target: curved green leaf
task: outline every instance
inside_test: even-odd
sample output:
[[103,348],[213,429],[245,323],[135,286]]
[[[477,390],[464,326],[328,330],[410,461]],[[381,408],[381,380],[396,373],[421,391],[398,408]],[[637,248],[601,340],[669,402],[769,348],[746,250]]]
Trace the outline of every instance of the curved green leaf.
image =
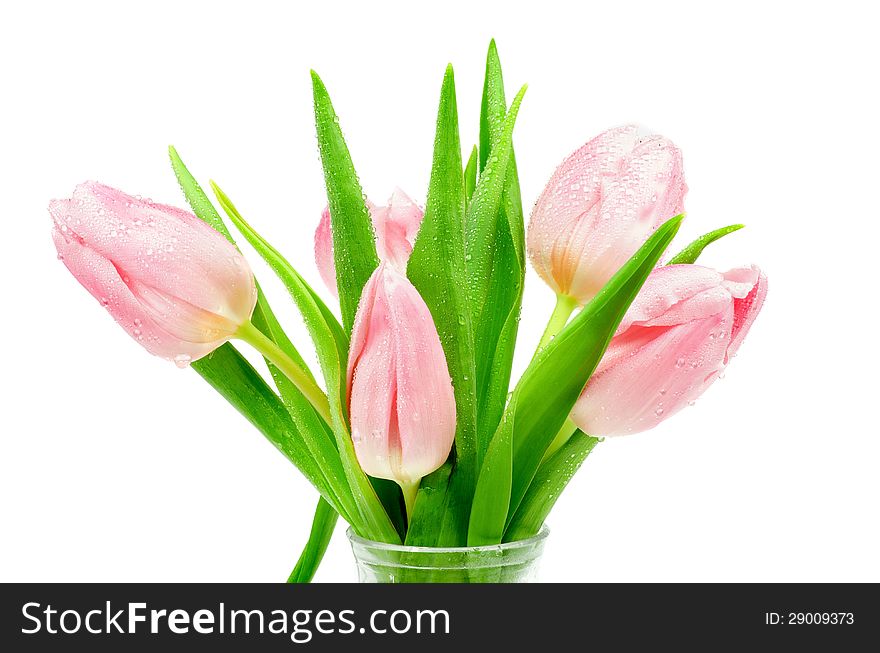
[[485,304],[495,258],[493,247],[496,240],[497,220],[512,152],[512,134],[518,112],[527,87],[523,86],[515,97],[504,119],[504,125],[499,140],[499,145],[492,153],[480,177],[465,219],[465,257],[467,270],[471,313],[475,321],[479,319]]
[[353,495],[356,512],[349,517],[360,516],[349,522],[358,533],[370,539],[389,542],[399,542],[399,537],[367,477],[358,465],[348,427],[345,400],[344,369],[347,352],[339,350],[339,344],[320,301],[305,281],[283,256],[250,227],[220,188],[212,183],[213,188],[222,207],[235,226],[269,265],[286,287],[298,307],[315,346],[326,384],[332,419],[331,426],[335,435],[340,460]]
[[500,543],[503,536],[510,502],[512,483],[512,448],[515,411],[515,405],[507,413],[489,447],[478,479],[471,511],[467,542],[468,546],[480,546]]
[[321,497],[317,504],[308,541],[287,581],[289,583],[309,583],[313,578],[328,546],[338,520],[338,513]]
[[[288,445],[286,454],[322,494],[318,505],[327,507],[320,512],[325,524],[332,520],[335,525],[340,510],[346,518],[354,501],[344,475],[340,475],[341,465],[337,454],[327,465],[319,464],[328,445],[336,446],[333,434],[298,388],[266,358],[266,363],[281,396],[281,400],[293,420],[300,437],[293,443]],[[169,154],[174,172],[185,197],[196,215],[235,244],[231,234],[210,200],[183,162],[175,148],[170,145]],[[307,365],[282,328],[257,282],[258,299],[252,318],[254,325],[281,348],[309,377],[313,377]],[[224,395],[234,406],[247,396],[249,388],[244,383],[235,388],[227,386],[235,376],[230,373],[228,367],[218,368],[218,359],[213,362],[210,358],[197,361],[193,367],[216,388],[225,387]],[[291,582],[309,582],[323,556],[323,549],[317,550],[313,541],[316,535],[314,528],[309,543],[294,572],[300,580]],[[270,410],[252,417],[263,422],[271,414]],[[268,423],[258,427],[267,437],[272,428]],[[325,438],[324,446],[314,445],[314,438]],[[341,327],[336,322],[335,333],[344,337]],[[238,365],[245,360],[236,352]],[[257,382],[251,378],[258,386],[263,382],[261,377]],[[238,410],[251,410],[245,406],[241,406]],[[298,444],[300,439],[306,450]]]
[[208,197],[183,162],[174,146],[169,146],[169,157],[178,183],[195,215],[226,237],[230,242],[235,243],[228,229]]
[[[322,460],[321,456],[312,442],[314,437],[328,436],[327,427],[304,396],[270,361],[265,360],[285,406],[291,414],[298,429],[303,435],[313,459]],[[174,173],[183,192],[195,215],[210,225],[235,245],[234,239],[210,200],[184,163],[174,147],[169,146],[169,155]],[[281,327],[260,287],[257,282],[258,299],[252,318],[254,325],[275,343],[304,370],[309,377],[313,377],[304,360]],[[332,465],[319,465],[318,469],[325,477],[326,490],[334,504],[343,509],[346,501],[350,504],[351,498],[347,487],[340,488],[325,476],[327,471],[332,471]],[[342,334],[341,327],[336,323],[335,334]],[[335,443],[330,432],[328,440]],[[336,493],[337,489],[341,492],[341,496]]]
[[504,541],[516,541],[531,537],[538,533],[551,509],[573,476],[580,468],[583,462],[592,451],[600,439],[589,436],[577,430],[566,443],[542,463],[504,534]]
[[[169,154],[173,170],[186,199],[196,216],[206,222],[223,235],[235,246],[235,241],[222,219],[201,187],[187,168],[174,147],[169,145]],[[303,369],[311,376],[311,372],[303,359],[281,327],[257,282],[258,299],[253,318],[254,324],[269,337]],[[327,320],[334,332],[334,336],[343,348],[347,349],[347,338],[337,320],[319,298],[315,295]],[[268,366],[272,367],[271,362],[267,361]]]
[[512,400],[507,410],[515,412],[513,444],[513,482],[509,515],[515,514],[529,486],[548,447],[564,423],[586,383],[601,359],[618,325],[649,274],[678,230],[683,216],[677,216],[663,224],[612,278],[594,298],[544,349],[537,353],[515,388]]
[[708,233],[702,236],[691,243],[669,261],[667,265],[680,264],[694,264],[702,252],[708,245],[721,238],[729,234],[744,228],[744,224],[736,224],[718,229]]
[[192,363],[191,367],[200,375],[253,425],[280,451],[290,460],[323,495],[330,496],[323,474],[303,441],[300,433],[281,401],[251,364],[230,343],[226,343],[208,355]]

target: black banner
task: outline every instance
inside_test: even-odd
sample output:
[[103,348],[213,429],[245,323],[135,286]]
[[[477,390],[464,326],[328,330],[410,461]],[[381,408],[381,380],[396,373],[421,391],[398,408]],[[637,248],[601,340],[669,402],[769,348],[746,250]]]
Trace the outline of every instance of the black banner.
[[141,649],[165,652],[203,650],[292,651],[299,649],[321,651],[361,645],[388,651],[469,651],[476,646],[506,646],[518,651],[583,649],[602,641],[617,650],[654,644],[701,651],[757,644],[832,647],[827,650],[854,650],[855,643],[877,645],[880,628],[880,600],[877,585],[815,584],[744,584],[396,585],[78,584],[14,584],[0,586],[0,650],[9,652],[84,650],[97,652]]

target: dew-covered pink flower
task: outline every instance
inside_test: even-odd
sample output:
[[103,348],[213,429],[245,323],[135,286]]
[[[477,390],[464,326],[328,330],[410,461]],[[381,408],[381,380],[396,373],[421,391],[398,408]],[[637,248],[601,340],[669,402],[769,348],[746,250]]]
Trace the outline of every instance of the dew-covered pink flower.
[[757,267],[737,268],[724,273],[696,265],[669,265],[653,271],[621,323],[606,353],[575,406],[571,418],[581,430],[595,436],[611,436],[639,432],[652,428],[698,398],[721,374],[741,344],[763,304],[767,291],[767,279]]
[[245,259],[227,239],[188,211],[134,197],[96,182],[86,182],[75,189],[72,198],[52,201],[48,208],[53,221],[53,238],[59,257],[74,276],[106,309],[126,332],[152,354],[171,360],[182,366],[209,353],[229,339],[252,314],[257,297],[253,275]]
[[445,357],[430,311],[416,289],[404,275],[388,262],[382,262],[365,285],[354,322],[348,364],[349,408],[353,441],[359,464],[371,476],[393,480],[403,485],[414,483],[440,466],[447,459],[454,440],[456,411],[453,389]]
[[[400,189],[395,189],[386,206],[378,206],[367,200],[367,204],[375,233],[377,252],[381,260],[386,261],[398,270],[404,272],[424,215],[422,209],[416,204]],[[332,235],[329,207],[325,207],[315,234],[315,256],[318,269],[322,279],[327,287],[334,295],[338,296]]]
[[684,179],[681,153],[671,141],[659,135],[646,136],[638,126],[629,125],[604,132],[567,157],[551,177],[532,211],[527,236],[528,253],[534,267],[543,280],[558,294],[570,296],[580,304],[588,302],[636,251],[659,225],[683,211],[683,199],[687,189]]

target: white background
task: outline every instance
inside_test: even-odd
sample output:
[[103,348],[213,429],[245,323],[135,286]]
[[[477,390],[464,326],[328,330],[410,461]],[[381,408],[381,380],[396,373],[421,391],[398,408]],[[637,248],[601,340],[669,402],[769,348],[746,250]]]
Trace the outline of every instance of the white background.
[[[497,38],[510,97],[523,81],[531,84],[514,134],[526,211],[563,156],[606,127],[636,120],[673,139],[685,152],[689,215],[675,248],[708,229],[743,220],[749,228],[710,248],[702,262],[721,268],[757,262],[770,275],[767,305],[729,371],[699,402],[653,431],[601,444],[553,511],[543,581],[880,581],[877,354],[878,129],[876,21],[856,4],[835,1],[830,12],[806,3],[647,3],[453,2],[432,3],[6,3],[0,16],[0,184],[2,188],[2,398],[0,458],[0,579],[7,581],[277,581],[285,579],[307,535],[316,493],[290,464],[195,374],[149,356],[123,333],[55,258],[45,205],[90,178],[166,203],[184,204],[165,156],[172,142],[198,177],[218,180],[250,221],[318,287],[320,283],[312,257],[312,234],[325,200],[314,136],[309,69],[319,70],[331,93],[366,191],[377,202],[398,185],[424,202],[441,77],[447,61],[455,65],[464,144],[475,142],[486,45]],[[516,371],[522,370],[550,313],[552,294],[530,270]],[[340,526],[317,580],[354,580],[354,566]],[[248,253],[285,323],[308,350],[297,316],[264,265]]]

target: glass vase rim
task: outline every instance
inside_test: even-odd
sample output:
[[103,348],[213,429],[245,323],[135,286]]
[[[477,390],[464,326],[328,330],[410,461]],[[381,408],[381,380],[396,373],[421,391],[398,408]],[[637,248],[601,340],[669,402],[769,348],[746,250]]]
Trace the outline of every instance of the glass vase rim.
[[446,554],[474,553],[489,552],[501,550],[506,551],[513,551],[528,548],[541,543],[548,537],[550,530],[546,525],[543,525],[538,533],[528,538],[496,544],[473,546],[451,547],[432,547],[385,543],[364,538],[356,534],[351,526],[345,531],[350,542],[357,545],[369,547],[375,550],[390,551],[404,553]]

